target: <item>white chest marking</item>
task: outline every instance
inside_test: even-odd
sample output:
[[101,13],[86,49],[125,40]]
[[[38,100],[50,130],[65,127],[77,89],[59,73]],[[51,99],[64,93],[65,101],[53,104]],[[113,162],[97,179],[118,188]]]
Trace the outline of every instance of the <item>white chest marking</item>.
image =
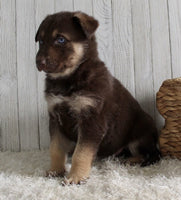
[[61,103],[65,102],[70,106],[71,110],[76,111],[74,112],[79,113],[83,110],[85,110],[89,108],[90,107],[95,107],[96,105],[96,100],[92,98],[85,96],[80,95],[76,95],[68,97],[66,97],[59,95],[55,96],[57,95],[49,94],[51,95],[47,95],[46,98],[48,106],[48,111],[51,112],[52,112],[55,106],[58,105],[63,104]]
[[49,94],[51,95],[46,95],[46,99],[48,107],[48,111],[51,112],[53,111],[54,107],[58,104],[60,104],[65,101],[63,96],[59,95],[57,96],[53,94]]
[[134,141],[130,143],[129,142],[128,147],[133,156],[137,156],[138,152],[138,149],[139,141]]
[[79,113],[83,110],[87,110],[90,107],[95,107],[96,105],[96,103],[94,99],[89,97],[77,95],[77,96],[74,97],[72,101],[69,101],[69,105],[70,105],[72,110],[77,111],[75,112]]

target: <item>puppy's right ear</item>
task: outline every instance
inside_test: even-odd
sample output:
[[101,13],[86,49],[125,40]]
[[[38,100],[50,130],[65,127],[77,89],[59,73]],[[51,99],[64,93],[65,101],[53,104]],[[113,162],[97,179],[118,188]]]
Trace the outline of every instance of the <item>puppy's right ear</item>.
[[78,23],[79,23],[79,24],[87,37],[90,38],[94,33],[99,25],[98,21],[94,18],[84,13],[80,12],[75,12],[74,17],[73,15],[73,20]]
[[39,39],[40,31],[41,33],[42,29],[48,20],[50,16],[51,15],[47,15],[43,21],[40,23],[42,24],[40,24],[35,37],[35,41],[36,43]]
[[39,28],[38,30],[35,37],[35,42],[37,42],[38,41],[39,31],[40,33]]

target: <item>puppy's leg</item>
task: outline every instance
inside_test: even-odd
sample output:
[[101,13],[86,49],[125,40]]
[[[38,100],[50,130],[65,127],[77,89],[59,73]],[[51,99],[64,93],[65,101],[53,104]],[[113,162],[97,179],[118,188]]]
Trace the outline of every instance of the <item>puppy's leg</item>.
[[150,165],[155,163],[159,161],[161,156],[159,149],[158,142],[158,135],[157,130],[147,130],[147,134],[140,140],[138,147],[138,151],[140,155],[142,155],[144,160],[143,161],[141,164],[142,167]]
[[146,145],[142,145],[139,147],[139,151],[141,155],[142,154],[144,158],[144,160],[141,165],[143,167],[153,164],[159,161],[161,157],[161,156],[160,152],[158,148],[158,144],[157,144],[153,142],[150,143]]
[[132,142],[128,145],[130,151],[133,157],[128,159],[128,163],[133,164],[135,164],[140,163],[140,164],[142,167],[147,166],[153,164],[158,161],[160,160],[160,154],[159,150],[157,146],[157,143],[154,137],[153,138],[153,134],[150,133],[149,135],[145,136],[142,138],[136,141]]
[[105,133],[105,126],[102,124],[101,126],[98,122],[98,120],[94,119],[89,119],[88,121],[86,120],[83,121],[79,128],[79,135],[78,140],[72,159],[72,164],[71,169],[67,177],[64,181],[65,184],[78,184],[85,181],[89,176],[91,168],[92,162],[98,150],[99,145],[103,138]]
[[67,153],[73,148],[73,144],[63,135],[61,131],[57,120],[51,117],[50,116],[49,128],[51,139],[50,147],[50,151],[51,165],[50,170],[47,171],[47,176],[60,176],[64,175],[65,169],[65,165]]
[[63,176],[65,171],[66,154],[66,152],[61,148],[61,144],[60,139],[58,136],[59,135],[54,135],[51,140],[50,147],[50,151],[51,165],[50,169],[47,171],[46,176],[56,177],[57,176]]
[[67,177],[64,182],[66,183],[64,184],[78,184],[85,181],[89,176],[91,168],[91,165],[95,154],[95,150],[94,147],[89,144],[84,144],[78,143],[74,152],[72,159],[72,166],[70,171]]

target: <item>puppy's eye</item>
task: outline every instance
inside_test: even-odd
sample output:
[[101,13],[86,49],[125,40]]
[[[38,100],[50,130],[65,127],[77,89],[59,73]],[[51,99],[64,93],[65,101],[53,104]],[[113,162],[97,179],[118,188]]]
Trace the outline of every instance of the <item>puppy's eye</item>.
[[39,40],[39,45],[42,45],[43,44],[43,40]]
[[63,44],[67,41],[66,40],[64,37],[60,37],[56,39],[55,43],[58,44]]

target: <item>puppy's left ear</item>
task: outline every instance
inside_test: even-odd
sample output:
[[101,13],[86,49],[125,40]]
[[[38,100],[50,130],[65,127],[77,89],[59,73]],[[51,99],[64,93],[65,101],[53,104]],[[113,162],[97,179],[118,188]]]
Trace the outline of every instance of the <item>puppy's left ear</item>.
[[86,36],[89,38],[94,34],[96,30],[99,25],[98,21],[94,18],[84,13],[80,12],[76,12],[73,17],[73,21],[74,20],[79,23]]
[[39,32],[39,28],[38,30],[35,37],[35,42],[39,41],[38,40]]

